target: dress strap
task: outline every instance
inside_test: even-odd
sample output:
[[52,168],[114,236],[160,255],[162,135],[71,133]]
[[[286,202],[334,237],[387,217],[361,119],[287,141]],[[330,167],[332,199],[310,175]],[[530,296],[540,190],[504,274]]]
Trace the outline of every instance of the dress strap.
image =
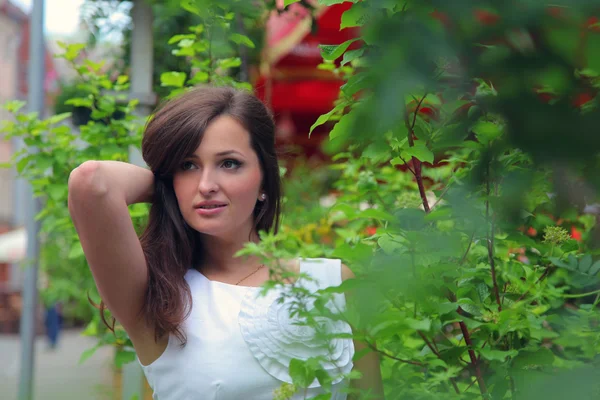
[[342,283],[341,274],[341,259],[314,258],[308,259],[300,259],[300,270],[316,280],[313,282],[307,282],[307,286],[311,289],[321,289],[333,286],[338,286]]

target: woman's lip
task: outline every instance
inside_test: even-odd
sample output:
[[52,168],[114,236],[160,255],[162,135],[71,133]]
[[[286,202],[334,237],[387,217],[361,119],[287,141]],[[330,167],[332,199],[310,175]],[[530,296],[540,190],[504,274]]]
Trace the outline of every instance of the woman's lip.
[[215,215],[223,211],[228,206],[226,205],[222,205],[222,206],[211,208],[201,208],[199,207],[195,209],[196,213],[200,215]]

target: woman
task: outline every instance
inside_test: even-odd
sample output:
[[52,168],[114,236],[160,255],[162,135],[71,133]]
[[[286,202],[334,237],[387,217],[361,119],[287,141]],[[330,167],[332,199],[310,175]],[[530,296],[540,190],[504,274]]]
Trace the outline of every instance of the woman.
[[[331,355],[325,366],[333,378],[334,399],[345,399],[344,382],[337,376],[351,369],[354,346],[349,339],[333,339],[329,353],[311,343],[315,332],[298,326],[272,294],[260,298],[258,289],[269,277],[268,269],[255,257],[233,257],[247,242],[259,242],[258,231],[277,231],[280,211],[280,178],[274,143],[274,122],[264,105],[251,94],[229,88],[202,87],[191,90],[168,102],[158,110],[146,127],[142,144],[142,154],[150,170],[125,163],[105,161],[87,161],[74,170],[69,179],[69,209],[101,297],[111,313],[129,334],[155,396],[160,399],[272,399],[274,390],[291,380],[288,371],[290,359]],[[337,260],[321,259],[282,263],[290,271],[307,273],[317,281],[302,283],[311,290],[338,284],[353,274]],[[381,397],[381,381],[377,356],[371,353],[357,361],[355,366],[364,375],[357,385]],[[138,202],[152,202],[147,228],[138,240],[126,206]],[[308,397],[323,393],[316,379],[305,392]],[[344,300],[341,295],[334,306],[344,307]],[[329,324],[343,330],[346,325]],[[305,398],[303,389],[297,398]]]

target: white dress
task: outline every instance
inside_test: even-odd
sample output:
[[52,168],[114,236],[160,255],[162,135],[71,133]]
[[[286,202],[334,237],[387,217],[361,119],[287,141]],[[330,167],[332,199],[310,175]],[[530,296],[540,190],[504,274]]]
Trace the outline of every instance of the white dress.
[[[148,366],[142,366],[147,379],[154,392],[153,400],[184,400],[191,399],[214,400],[272,400],[275,392],[284,382],[293,383],[287,369],[292,358],[305,360],[310,357],[325,356],[328,361],[322,365],[333,379],[332,400],[346,400],[346,394],[341,390],[347,386],[347,381],[338,376],[351,371],[353,364],[354,347],[351,339],[334,338],[323,347],[323,342],[315,339],[315,331],[312,327],[297,325],[298,317],[290,318],[289,308],[293,298],[281,303],[277,300],[284,288],[270,290],[266,296],[259,296],[261,288],[238,286],[210,280],[196,270],[190,269],[185,277],[191,289],[193,302],[191,314],[182,324],[187,337],[187,343],[183,348],[172,334],[167,347],[160,357]],[[312,292],[322,288],[337,286],[341,283],[341,261],[336,259],[303,259],[300,263],[300,270],[316,280],[299,279],[298,284]],[[318,321],[328,332],[351,333],[350,327],[345,322],[323,319]],[[324,392],[316,378],[306,391],[302,390],[294,395],[293,400],[313,397]],[[336,294],[332,302],[326,305],[336,312],[345,308],[344,294]]]

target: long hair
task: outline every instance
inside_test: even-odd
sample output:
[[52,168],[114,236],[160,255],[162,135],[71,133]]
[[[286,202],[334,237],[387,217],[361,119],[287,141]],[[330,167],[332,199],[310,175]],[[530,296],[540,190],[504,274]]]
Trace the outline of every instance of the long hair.
[[187,91],[161,105],[146,126],[142,142],[142,156],[155,176],[154,193],[147,226],[140,237],[141,243],[148,267],[149,279],[143,314],[150,326],[154,327],[155,341],[166,334],[174,334],[184,345],[187,340],[180,324],[190,313],[192,299],[189,287],[184,277],[189,268],[200,265],[204,256],[199,233],[186,224],[180,211],[173,187],[173,175],[186,157],[194,153],[201,141],[206,128],[216,118],[222,115],[230,116],[242,125],[250,134],[251,145],[258,157],[263,174],[262,190],[267,196],[264,202],[257,202],[253,212],[255,231],[278,231],[280,218],[281,184],[275,147],[274,122],[272,116],[261,101],[248,92],[226,87],[198,87]]

